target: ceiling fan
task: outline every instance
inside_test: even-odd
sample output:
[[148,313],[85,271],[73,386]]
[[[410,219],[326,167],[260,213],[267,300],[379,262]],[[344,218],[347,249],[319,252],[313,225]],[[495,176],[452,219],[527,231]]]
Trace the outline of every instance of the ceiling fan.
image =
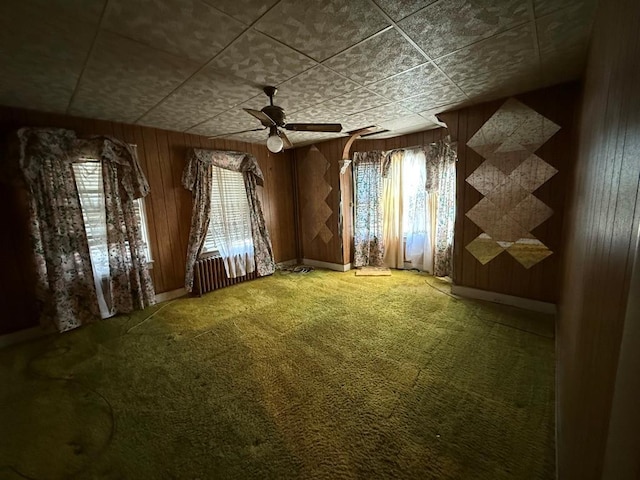
[[273,103],[273,98],[277,92],[277,88],[272,86],[267,86],[263,88],[264,93],[269,97],[270,104],[259,110],[244,108],[245,111],[259,120],[264,127],[217,135],[209,138],[213,138],[269,129],[269,136],[267,140],[267,148],[273,153],[277,153],[283,150],[286,145],[287,149],[293,145],[282,130],[310,132],[340,132],[342,129],[342,125],[338,123],[286,123],[286,117],[283,109]]

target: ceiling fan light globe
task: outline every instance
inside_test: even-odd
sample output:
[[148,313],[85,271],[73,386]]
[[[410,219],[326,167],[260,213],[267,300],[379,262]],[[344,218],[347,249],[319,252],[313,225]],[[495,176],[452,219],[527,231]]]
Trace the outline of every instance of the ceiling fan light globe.
[[274,153],[278,153],[282,151],[284,147],[284,143],[281,137],[276,134],[269,136],[267,140],[267,147],[270,152]]

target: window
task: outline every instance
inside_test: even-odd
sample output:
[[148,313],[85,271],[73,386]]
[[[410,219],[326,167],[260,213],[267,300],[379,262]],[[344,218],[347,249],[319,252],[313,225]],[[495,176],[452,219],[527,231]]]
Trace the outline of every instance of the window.
[[209,225],[202,252],[209,253],[223,254],[223,256],[246,254],[253,254],[253,246],[250,210],[245,187],[243,173],[212,166],[211,212]]
[[[73,164],[74,175],[79,195],[92,262],[97,265],[103,265],[108,269],[107,231],[105,205],[102,172],[102,166],[100,162],[92,159],[84,159],[85,161]],[[145,255],[148,263],[153,262],[149,246],[149,238],[143,197],[134,201],[135,213],[140,226],[145,249]],[[108,275],[108,270],[103,274]]]

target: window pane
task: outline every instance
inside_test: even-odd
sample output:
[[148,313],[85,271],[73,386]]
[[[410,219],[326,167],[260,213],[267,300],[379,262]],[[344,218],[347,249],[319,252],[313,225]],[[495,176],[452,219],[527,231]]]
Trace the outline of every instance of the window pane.
[[242,173],[220,168],[212,167],[213,182],[211,194],[211,213],[209,227],[202,252],[215,252],[220,250],[221,242],[225,239],[229,243],[228,247],[233,251],[242,251],[247,252],[253,249],[249,203],[248,202]]
[[[108,257],[107,236],[106,215],[101,162],[89,159],[85,162],[72,164],[84,220],[92,261],[103,266],[98,268],[104,270],[105,275],[108,275]],[[149,238],[143,201],[142,197],[134,201],[135,214],[141,229],[142,238],[145,245],[145,254],[147,261],[151,261],[151,257],[149,245]]]

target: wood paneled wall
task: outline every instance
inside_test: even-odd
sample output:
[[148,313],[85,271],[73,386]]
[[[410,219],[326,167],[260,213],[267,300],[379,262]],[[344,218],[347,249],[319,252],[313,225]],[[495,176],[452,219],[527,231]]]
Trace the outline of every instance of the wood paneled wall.
[[[205,137],[139,126],[2,107],[0,107],[0,136],[5,138],[18,128],[25,126],[58,127],[72,129],[82,135],[106,134],[137,145],[140,164],[150,183],[151,192],[145,200],[153,261],[152,275],[157,293],[167,292],[184,287],[185,261],[192,205],[191,194],[181,186],[181,175],[186,162],[186,152],[190,147],[243,151],[253,154],[257,159],[265,177],[265,187],[259,191],[267,227],[270,231],[276,262],[296,259],[296,243],[294,223],[294,205],[292,152],[272,154],[263,146],[221,139],[209,140]],[[0,271],[0,308],[6,321],[0,322],[0,334],[35,324],[33,316],[27,321],[20,315],[29,310],[21,307],[33,304],[33,291],[30,273],[31,262],[29,248],[23,248],[27,235],[24,204],[19,193],[6,186],[0,186],[0,199],[4,200],[5,223],[14,225],[13,229],[3,229],[1,247],[3,252],[10,250],[17,254],[9,256]]]
[[[337,264],[343,264],[343,248],[342,237],[339,232],[340,214],[340,183],[339,160],[342,153],[343,139],[329,141],[294,149],[294,159],[296,163],[298,198],[300,252],[297,257]],[[331,234],[330,239],[317,234],[313,217],[316,209],[321,214],[325,202],[328,215],[325,226]],[[325,173],[324,168],[318,169],[318,165],[328,165]]]
[[[353,202],[352,167],[348,168],[344,174],[340,176],[340,162],[347,139],[346,137],[295,149],[294,155],[297,171],[296,180],[299,193],[299,238],[303,240],[300,247],[299,258],[304,258],[342,265],[349,264],[353,259]],[[332,232],[332,239],[326,243],[319,237],[305,242],[304,217],[307,213],[304,207],[305,192],[315,191],[319,181],[327,181],[331,188],[331,192],[327,200],[327,204],[331,210],[331,215],[325,224]],[[357,140],[351,148],[351,159],[355,151],[389,150],[424,145],[437,141],[447,135],[446,129],[439,128],[386,139],[369,140],[365,139]],[[329,162],[330,168],[321,180],[315,176],[312,169],[305,168],[318,154]]]
[[638,409],[640,394],[640,376],[637,363],[628,364],[629,355],[621,355],[621,340],[625,343],[627,353],[640,351],[640,340],[630,334],[638,331],[640,316],[628,304],[638,301],[639,290],[629,290],[633,270],[639,268],[637,261],[640,220],[640,4],[635,0],[613,0],[600,3],[588,61],[579,134],[579,153],[571,205],[567,251],[557,336],[558,378],[558,452],[559,478],[587,480],[603,478],[621,480],[640,478],[640,416]]
[[571,83],[516,96],[515,98],[561,126],[561,130],[537,151],[538,156],[556,168],[559,172],[533,194],[554,210],[552,217],[531,232],[555,253],[527,270],[505,251],[486,264],[482,264],[464,248],[483,231],[465,215],[483,196],[464,180],[484,161],[483,157],[467,146],[467,142],[486,121],[493,115],[506,99],[486,103],[439,115],[447,125],[453,140],[458,142],[456,221],[454,240],[453,281],[458,285],[554,303],[558,300],[560,292],[560,270],[562,259],[563,228],[565,205],[575,154],[575,132],[576,108],[580,90],[579,84]]

